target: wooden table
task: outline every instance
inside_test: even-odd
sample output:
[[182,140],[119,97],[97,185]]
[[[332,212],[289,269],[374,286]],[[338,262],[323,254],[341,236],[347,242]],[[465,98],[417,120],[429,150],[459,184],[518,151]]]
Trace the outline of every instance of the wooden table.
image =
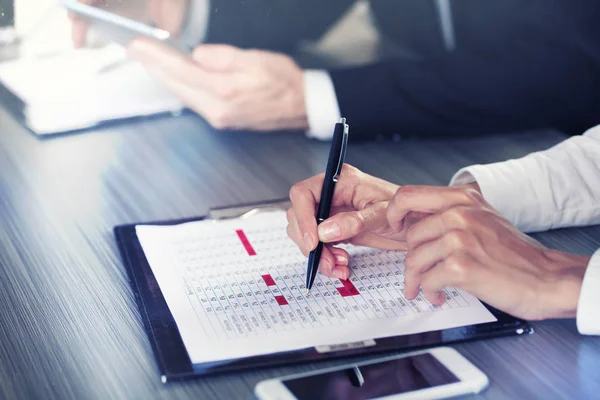
[[[302,134],[276,134],[270,135],[214,132],[198,117],[161,118],[106,128],[84,134],[38,139],[17,124],[4,110],[0,110],[0,398],[7,399],[151,399],[250,399],[255,385],[260,379],[332,365],[336,362],[260,370],[162,386],[111,231],[114,225],[132,222],[203,215],[209,207],[285,197],[293,183],[323,170],[330,145],[305,139]],[[580,337],[572,320],[533,323],[535,335],[461,344],[454,346],[490,376],[491,386],[480,398],[592,398],[600,396],[600,337]],[[362,143],[351,143],[347,160],[367,172],[398,183],[445,184],[460,166],[512,158],[555,144],[565,137],[555,132],[534,132],[530,133],[473,138]],[[600,244],[600,227],[591,227],[536,235],[545,245],[590,255]]]

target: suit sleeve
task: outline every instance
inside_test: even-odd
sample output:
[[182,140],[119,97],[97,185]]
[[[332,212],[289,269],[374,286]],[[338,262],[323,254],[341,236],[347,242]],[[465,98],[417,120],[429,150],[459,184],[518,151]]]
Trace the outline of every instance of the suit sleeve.
[[257,48],[274,51],[289,52],[295,50],[299,42],[303,40],[315,40],[322,36],[343,14],[355,2],[351,0],[329,0],[325,1],[313,0],[247,0],[243,1],[221,0],[210,0],[210,7],[205,41],[211,43],[225,43],[244,48]]
[[395,59],[360,67],[330,71],[342,115],[346,116],[352,127],[354,138],[369,138],[379,135],[470,135],[540,128],[552,128],[575,134],[600,122],[600,115],[595,108],[600,100],[600,83],[597,65],[575,46],[539,43],[534,40],[524,40],[520,43],[513,43],[506,54],[496,50],[492,52],[457,50],[440,57],[419,61]]

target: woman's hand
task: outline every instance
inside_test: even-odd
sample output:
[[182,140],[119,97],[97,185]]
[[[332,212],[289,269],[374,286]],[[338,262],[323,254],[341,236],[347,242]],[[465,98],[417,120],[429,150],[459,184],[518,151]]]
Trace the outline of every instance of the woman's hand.
[[343,249],[334,247],[336,243],[347,242],[359,245],[389,249],[405,249],[406,245],[402,239],[402,235],[393,231],[387,222],[386,215],[387,206],[399,186],[364,173],[352,166],[345,164],[335,189],[330,217],[317,227],[316,213],[321,194],[324,174],[317,175],[296,184],[290,189],[291,208],[287,211],[288,225],[287,232],[306,257],[316,247],[319,240],[327,244],[324,248],[319,265],[320,272],[326,275],[346,280],[350,274],[348,253]]
[[[445,302],[444,287],[455,286],[467,291],[489,304],[512,315],[526,319],[538,319],[568,317],[575,317],[583,276],[590,257],[568,254],[546,248],[531,238],[517,230],[484,200],[476,185],[457,187],[403,186],[390,202],[387,212],[388,224],[397,232],[405,232],[408,248],[405,276],[405,296],[411,300],[422,290],[426,298],[437,306]],[[431,214],[409,227],[405,223],[405,216],[412,212],[423,212]]]

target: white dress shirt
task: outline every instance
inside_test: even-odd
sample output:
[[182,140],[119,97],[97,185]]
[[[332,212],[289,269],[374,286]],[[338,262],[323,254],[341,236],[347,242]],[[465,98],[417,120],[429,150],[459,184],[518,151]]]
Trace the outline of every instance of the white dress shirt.
[[[542,231],[563,227],[600,224],[600,125],[587,131],[584,135],[573,137],[547,150],[530,154],[520,159],[485,165],[476,165],[461,169],[451,180],[451,185],[459,185],[476,181],[480,188],[484,198],[507,219],[522,231],[529,232]],[[585,273],[577,310],[577,325],[580,333],[600,335],[600,248],[592,257]]]

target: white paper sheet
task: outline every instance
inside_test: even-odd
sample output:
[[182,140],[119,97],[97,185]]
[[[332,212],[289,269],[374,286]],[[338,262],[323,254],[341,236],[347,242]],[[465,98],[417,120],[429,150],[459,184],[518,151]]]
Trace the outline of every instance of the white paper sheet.
[[359,247],[346,246],[351,255],[352,277],[345,282],[319,275],[309,295],[305,295],[306,260],[285,232],[287,223],[284,212],[270,212],[255,215],[245,220],[201,221],[172,226],[137,226],[137,235],[150,265],[177,325],[192,362],[197,363],[224,360],[299,349],[309,347],[353,342],[496,321],[495,317],[474,296],[454,288],[447,288],[447,302],[441,307],[432,306],[423,296],[409,302],[403,295],[404,252],[382,251]]
[[118,45],[113,44],[103,48],[74,50],[57,55],[40,58],[26,58],[0,63],[0,81],[27,105],[26,114],[28,122],[32,130],[39,134],[46,134],[86,128],[103,121],[148,115],[164,112],[179,112],[183,107],[182,103],[151,77],[140,64],[127,59],[124,49]]

